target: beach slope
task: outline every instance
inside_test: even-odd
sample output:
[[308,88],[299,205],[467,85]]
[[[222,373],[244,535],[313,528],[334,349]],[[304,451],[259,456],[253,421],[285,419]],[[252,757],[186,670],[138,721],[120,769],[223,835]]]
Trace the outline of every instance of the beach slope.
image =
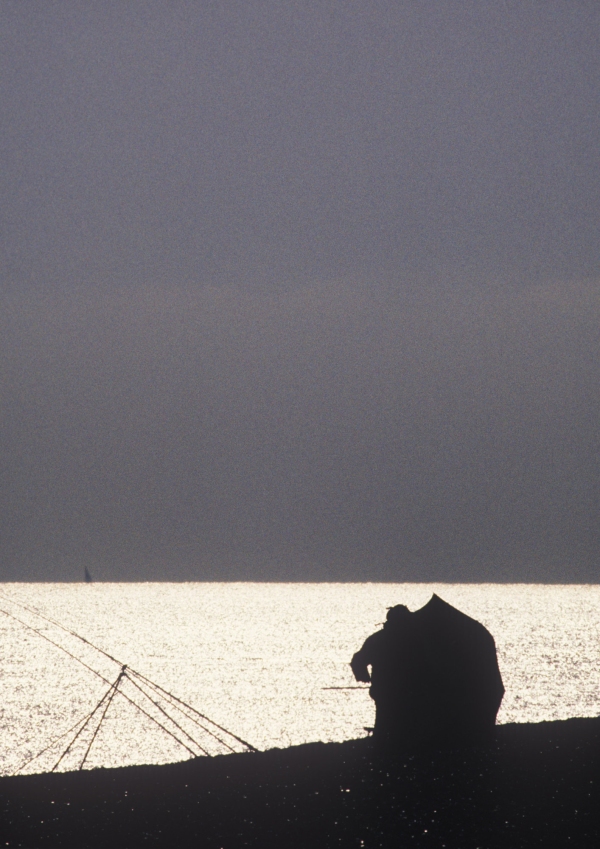
[[378,754],[369,739],[332,743],[313,743],[280,750],[197,759],[175,764],[0,778],[1,847],[55,847],[79,849],[150,847],[196,847],[206,849],[337,847],[435,847],[439,849],[525,849],[529,847],[595,849],[600,845],[600,719],[573,719],[548,723],[498,726],[496,743],[491,747],[438,752]]

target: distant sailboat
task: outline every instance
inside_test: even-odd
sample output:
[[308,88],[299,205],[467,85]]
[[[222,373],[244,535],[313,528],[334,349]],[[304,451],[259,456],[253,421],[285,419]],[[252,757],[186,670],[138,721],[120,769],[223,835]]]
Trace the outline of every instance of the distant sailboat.
[[92,583],[93,579],[90,573],[87,568],[88,567],[84,567],[84,578],[86,583]]

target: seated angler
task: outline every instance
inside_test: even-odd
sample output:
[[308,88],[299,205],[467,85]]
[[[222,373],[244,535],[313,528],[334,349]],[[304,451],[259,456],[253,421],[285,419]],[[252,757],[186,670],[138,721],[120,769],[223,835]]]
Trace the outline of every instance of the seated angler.
[[390,608],[383,629],[368,637],[361,649],[352,657],[351,666],[356,680],[371,683],[370,694],[376,705],[374,740],[379,743],[395,743],[403,746],[438,745],[484,741],[492,736],[497,713],[504,693],[493,637],[483,626],[434,595],[427,605],[412,613],[403,604]]

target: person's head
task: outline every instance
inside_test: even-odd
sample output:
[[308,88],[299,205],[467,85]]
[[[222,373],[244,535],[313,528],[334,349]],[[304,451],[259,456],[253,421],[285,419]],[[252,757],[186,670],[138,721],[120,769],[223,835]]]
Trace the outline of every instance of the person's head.
[[388,609],[385,626],[393,627],[406,621],[407,617],[411,615],[406,605],[396,605]]

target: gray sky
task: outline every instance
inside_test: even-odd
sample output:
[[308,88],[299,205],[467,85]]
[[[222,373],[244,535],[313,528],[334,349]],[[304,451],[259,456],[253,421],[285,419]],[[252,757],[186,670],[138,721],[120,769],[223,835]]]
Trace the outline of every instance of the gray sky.
[[0,7],[1,70],[0,351],[2,374],[1,577],[8,580],[79,580],[84,565],[104,579],[482,580],[597,581],[600,573],[600,290],[600,8],[596,2],[257,2],[5,2]]

